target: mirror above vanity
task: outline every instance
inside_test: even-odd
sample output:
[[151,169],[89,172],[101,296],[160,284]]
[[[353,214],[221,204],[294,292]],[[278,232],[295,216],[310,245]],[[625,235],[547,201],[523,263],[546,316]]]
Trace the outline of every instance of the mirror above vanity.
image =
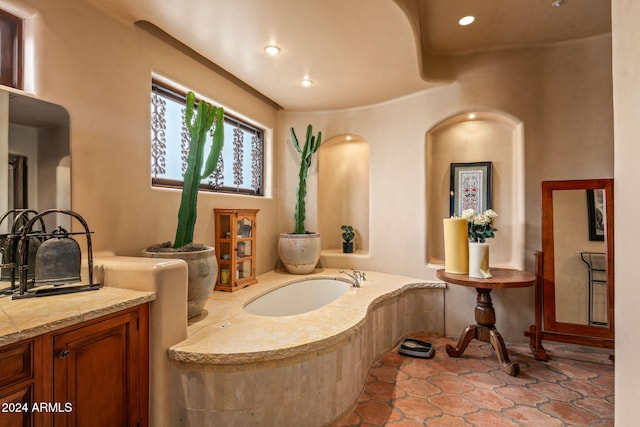
[[[0,215],[12,209],[31,209],[39,211],[51,208],[70,209],[70,169],[69,114],[63,107],[24,94],[0,89],[0,159],[6,166],[0,173],[0,187],[7,189],[5,197],[0,198]],[[0,232],[6,232],[7,228],[4,224],[0,224]]]
[[[16,254],[9,254],[13,247],[9,242],[9,233],[25,223],[14,224],[16,218],[20,219],[14,210],[27,210],[37,212],[53,208],[70,209],[70,184],[71,180],[70,161],[69,114],[63,107],[8,89],[0,91],[0,159],[6,166],[0,169],[0,211],[0,248],[1,254],[0,265],[12,264]],[[58,217],[52,215],[44,221],[48,230],[58,225],[70,230],[70,222],[68,217]],[[11,272],[8,267],[4,267],[0,273],[0,290],[11,287]]]
[[614,304],[613,179],[594,179],[590,180],[542,181],[542,251],[537,253],[536,322],[527,334],[531,339],[531,346],[537,360],[548,360],[541,343],[542,339],[609,348],[614,348]]

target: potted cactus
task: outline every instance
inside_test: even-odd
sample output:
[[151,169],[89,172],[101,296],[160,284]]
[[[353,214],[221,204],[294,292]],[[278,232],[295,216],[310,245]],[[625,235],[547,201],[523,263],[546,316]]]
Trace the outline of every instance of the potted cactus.
[[343,253],[353,253],[354,249],[354,245],[353,241],[355,234],[352,226],[348,225],[341,225],[341,230],[343,231],[342,235],[343,241]]
[[322,133],[318,132],[317,137],[313,135],[312,125],[308,125],[305,140],[304,146],[300,145],[293,127],[290,131],[293,146],[301,156],[296,195],[296,202],[294,215],[295,221],[295,228],[293,233],[281,233],[278,248],[279,255],[288,272],[295,274],[307,274],[313,271],[320,257],[321,247],[320,234],[316,232],[310,232],[306,230],[304,223],[306,216],[306,188],[308,171],[312,162],[313,155],[320,148]]
[[[188,265],[188,318],[197,317],[201,312],[214,286],[218,268],[214,248],[206,245],[192,243],[197,214],[197,201],[200,182],[216,170],[224,142],[223,108],[214,106],[204,101],[198,102],[196,107],[194,92],[189,92],[186,101],[185,126],[190,137],[189,149],[183,181],[184,180],[175,238],[173,243],[167,242],[147,248],[144,252],[145,256],[160,258],[177,258],[185,260]],[[205,162],[204,156],[207,134],[215,123],[211,149]]]

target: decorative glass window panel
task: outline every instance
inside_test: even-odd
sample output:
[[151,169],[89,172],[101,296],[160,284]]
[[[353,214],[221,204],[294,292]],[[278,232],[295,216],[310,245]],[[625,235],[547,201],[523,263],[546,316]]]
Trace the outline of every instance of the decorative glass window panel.
[[[151,170],[152,186],[181,188],[185,169],[189,145],[189,134],[184,124],[186,95],[154,81],[152,85],[151,114]],[[263,196],[263,167],[264,131],[225,112],[224,119],[224,127],[225,139],[223,151],[216,171],[211,175],[203,179],[200,185],[200,190],[249,194]],[[205,153],[205,159],[210,150],[213,128],[209,133]]]

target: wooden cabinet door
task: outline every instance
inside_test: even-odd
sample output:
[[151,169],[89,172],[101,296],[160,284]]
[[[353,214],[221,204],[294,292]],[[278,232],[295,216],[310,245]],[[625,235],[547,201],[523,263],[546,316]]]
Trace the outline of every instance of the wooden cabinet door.
[[20,389],[9,392],[0,393],[0,405],[2,408],[2,413],[0,413],[0,425],[4,427],[29,427],[34,425],[34,417],[32,412],[30,411],[33,403],[33,385],[29,384]]
[[54,425],[72,427],[97,426],[137,426],[139,413],[138,396],[138,366],[139,360],[137,312],[131,312],[53,336],[52,348],[53,352],[53,395],[52,404],[57,405],[52,412]]
[[0,352],[0,427],[20,427],[33,426],[35,422],[35,414],[31,411],[35,400],[41,396],[36,390],[36,372],[39,368],[41,353],[41,341],[39,337],[2,348]]

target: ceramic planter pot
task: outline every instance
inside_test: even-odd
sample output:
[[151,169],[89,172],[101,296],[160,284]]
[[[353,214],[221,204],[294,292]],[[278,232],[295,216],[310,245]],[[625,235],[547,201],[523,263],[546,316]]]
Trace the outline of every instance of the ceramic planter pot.
[[489,243],[483,243],[469,242],[469,277],[476,278],[492,278],[489,267]]
[[321,252],[321,241],[319,233],[296,234],[286,233],[281,233],[278,246],[278,251],[280,258],[288,272],[294,274],[309,274],[314,270],[319,260]]
[[217,261],[215,255],[215,248],[206,246],[204,250],[179,252],[175,251],[167,252],[143,251],[144,255],[148,257],[170,259],[182,259],[188,264],[188,318],[190,319],[198,316],[202,313],[205,304],[213,289],[217,277],[218,267]]

